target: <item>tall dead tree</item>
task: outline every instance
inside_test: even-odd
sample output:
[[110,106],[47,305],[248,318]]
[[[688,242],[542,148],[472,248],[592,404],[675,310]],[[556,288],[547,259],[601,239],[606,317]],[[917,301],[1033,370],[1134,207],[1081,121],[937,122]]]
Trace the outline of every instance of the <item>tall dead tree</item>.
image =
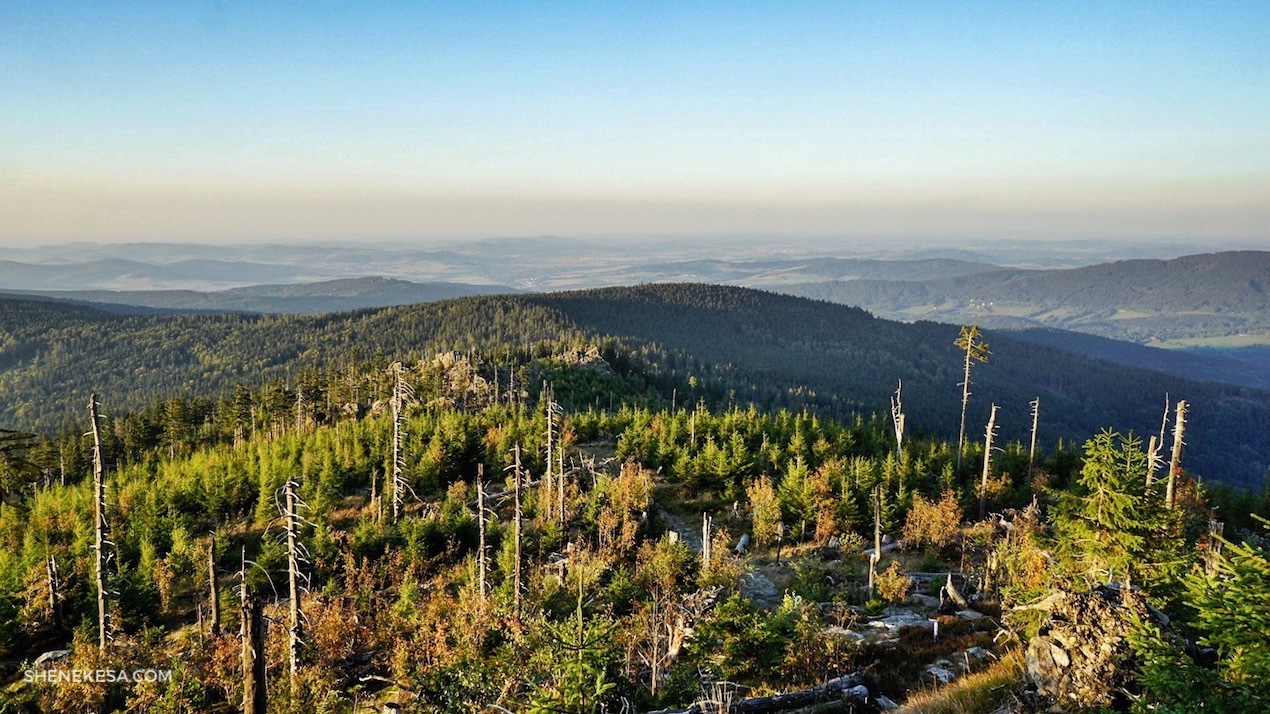
[[979,517],[982,521],[986,516],[987,490],[991,467],[993,444],[996,428],[995,421],[998,409],[994,403],[991,407],[990,417],[985,432],[985,444],[984,461],[980,487],[980,498]]
[[304,394],[303,387],[297,383],[296,394],[296,401],[295,430],[298,435],[303,432],[304,418]]
[[242,548],[239,574],[240,586],[240,632],[243,693],[242,709],[244,714],[266,714],[267,708],[265,641],[265,630],[266,622],[260,602],[251,596],[245,574],[246,570],[245,544]]
[[1162,463],[1162,459],[1160,453],[1162,446],[1156,435],[1150,435],[1147,451],[1148,463],[1146,482],[1149,491],[1151,486],[1154,484],[1159,467]]
[[1176,500],[1176,480],[1180,467],[1180,460],[1184,439],[1184,432],[1187,413],[1187,403],[1184,399],[1177,402],[1175,414],[1172,453],[1169,468],[1166,492],[1166,502],[1169,508],[1174,508]]
[[48,589],[48,596],[50,611],[53,618],[55,629],[60,630],[62,622],[62,600],[60,590],[60,573],[55,556],[49,555],[46,561],[46,573]]
[[874,544],[873,551],[870,557],[870,565],[868,585],[870,599],[874,596],[877,576],[877,567],[881,554],[882,537],[881,528],[881,484],[877,484],[873,492],[873,503],[875,520],[874,527]]
[[1039,422],[1039,405],[1040,401],[1039,396],[1030,402],[1031,409],[1032,423],[1029,455],[1028,474],[1029,480],[1033,479],[1038,426]]
[[566,475],[564,467],[564,448],[562,444],[558,450],[558,458],[557,483],[558,493],[557,497],[558,515],[558,520],[562,530],[568,525],[566,518],[567,514],[566,503]]
[[486,524],[487,514],[485,504],[484,465],[478,463],[477,491],[479,544],[478,549],[478,576],[480,600],[483,608],[486,604],[487,596],[487,579]]
[[905,415],[902,408],[901,394],[902,386],[902,380],[898,380],[896,393],[891,398],[891,412],[896,442],[897,457],[902,453],[902,445],[905,426]]
[[404,475],[405,460],[404,449],[404,431],[403,418],[405,401],[413,392],[405,382],[403,365],[399,362],[394,362],[391,368],[395,377],[394,387],[391,402],[393,425],[392,459],[393,463],[392,486],[392,515],[394,523],[399,519],[403,509],[405,491],[407,487]]
[[521,581],[522,573],[522,543],[523,523],[522,500],[522,471],[520,445],[516,444],[514,448],[514,504],[515,508],[514,515],[514,576],[513,580],[514,592],[514,616],[518,621],[521,611],[522,585]]
[[554,510],[551,506],[551,502],[554,496],[552,473],[554,455],[554,438],[555,434],[554,417],[554,397],[553,390],[550,384],[544,380],[542,388],[542,400],[544,404],[544,415],[546,436],[544,481],[546,497],[543,512],[549,516]]
[[293,694],[296,688],[301,636],[301,607],[300,566],[302,558],[298,534],[300,523],[298,510],[303,504],[296,492],[297,484],[294,478],[289,478],[285,484],[285,507],[284,522],[287,551],[289,592],[288,611],[288,660]]
[[208,570],[209,604],[211,634],[215,637],[221,635],[220,618],[220,609],[216,576],[215,551],[215,534],[213,533],[209,541],[207,566]]
[[101,419],[97,395],[93,394],[90,398],[89,410],[93,441],[95,536],[94,546],[96,567],[95,572],[97,594],[99,647],[101,651],[105,650],[109,636],[108,586],[109,582],[108,569],[112,559],[111,554],[113,544],[109,537],[109,524],[107,518],[101,430]]
[[703,512],[702,535],[702,566],[704,570],[709,570],[711,566],[712,554],[711,528],[712,520],[709,515]]
[[958,338],[953,343],[964,351],[964,376],[961,385],[963,389],[957,463],[957,471],[960,472],[964,455],[965,431],[965,425],[971,382],[970,377],[972,362],[987,363],[989,354],[988,344],[982,341],[982,333],[976,324],[969,327],[962,327]]

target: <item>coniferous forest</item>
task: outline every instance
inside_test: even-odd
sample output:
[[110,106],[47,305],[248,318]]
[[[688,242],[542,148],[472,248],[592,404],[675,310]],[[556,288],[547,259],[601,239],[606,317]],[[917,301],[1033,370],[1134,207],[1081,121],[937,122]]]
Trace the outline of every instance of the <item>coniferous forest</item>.
[[[1262,489],[1270,399],[1260,391],[1196,383],[1096,362],[969,327],[884,322],[856,309],[729,287],[677,285],[464,300],[312,317],[116,315],[52,303],[2,300],[0,503],[0,711],[291,712],[530,712],[1019,711],[1258,712],[1270,706],[1270,500]],[[32,681],[30,671],[166,671],[160,681]]]

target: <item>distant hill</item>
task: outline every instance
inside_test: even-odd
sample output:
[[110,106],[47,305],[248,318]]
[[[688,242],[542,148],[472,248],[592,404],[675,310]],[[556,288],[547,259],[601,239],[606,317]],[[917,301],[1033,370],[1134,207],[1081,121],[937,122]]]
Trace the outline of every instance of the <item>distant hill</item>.
[[1265,359],[1263,352],[1260,363],[1253,355],[1249,347],[1247,352],[1211,349],[1195,350],[1163,349],[1071,331],[1048,328],[1001,329],[1000,332],[1012,338],[1050,346],[1118,364],[1154,370],[1193,380],[1221,382],[1261,389],[1270,389],[1270,360]]
[[907,320],[924,319],[985,325],[1055,327],[1141,343],[1157,343],[1245,335],[1262,336],[1262,342],[1270,345],[1270,251],[1234,251],[1181,257],[1170,260],[1129,260],[1064,270],[1001,270],[949,278],[914,281],[875,280],[831,281],[782,286],[786,293],[864,307],[879,316]]
[[[292,375],[302,367],[337,368],[355,356],[412,359],[442,350],[552,350],[564,345],[604,345],[606,358],[622,363],[634,359],[663,383],[677,383],[681,404],[700,398],[719,405],[751,403],[840,414],[884,412],[897,380],[902,380],[911,431],[956,437],[962,361],[952,344],[957,327],[927,322],[905,324],[878,319],[858,309],[748,289],[700,284],[670,284],[559,293],[483,296],[319,316],[186,315],[120,316],[80,306],[0,298],[0,426],[55,429],[80,412],[90,392],[98,391],[114,411],[135,408],[172,395],[221,395],[236,382],[251,384]],[[1139,368],[1120,366],[994,332],[989,334],[992,360],[975,371],[969,433],[980,433],[991,402],[1000,405],[1001,441],[1026,438],[1029,400],[1041,397],[1041,441],[1084,440],[1104,426],[1146,434],[1157,431],[1165,394],[1192,402],[1185,463],[1200,474],[1239,483],[1258,483],[1270,465],[1270,392],[1190,381]]]
[[131,287],[178,283],[237,285],[269,281],[312,279],[313,272],[297,266],[207,259],[192,259],[160,264],[113,258],[80,262],[54,263],[27,263],[0,259],[0,290],[46,290],[53,286],[65,289],[86,288],[127,289]]
[[309,283],[257,285],[210,292],[179,290],[118,291],[114,290],[72,291],[27,291],[23,294],[79,302],[108,304],[111,312],[121,312],[116,306],[125,305],[164,311],[237,312],[281,314],[311,314],[426,302],[473,295],[515,292],[514,288],[456,283],[420,283],[381,277],[363,277]]
[[668,280],[741,284],[751,287],[782,285],[813,279],[836,280],[923,280],[964,276],[998,270],[999,266],[987,263],[938,258],[911,260],[880,260],[830,257],[793,260],[762,260],[734,261],[710,259],[645,264],[632,267],[631,280],[646,278],[662,281]]

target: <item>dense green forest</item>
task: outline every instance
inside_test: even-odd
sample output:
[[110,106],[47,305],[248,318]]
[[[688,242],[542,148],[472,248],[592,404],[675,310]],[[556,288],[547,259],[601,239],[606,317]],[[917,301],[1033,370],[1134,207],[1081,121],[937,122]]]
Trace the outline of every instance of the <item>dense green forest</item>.
[[[1047,707],[1020,672],[1022,652],[1058,625],[1043,623],[1033,606],[1112,581],[1136,584],[1118,608],[1144,618],[1143,601],[1173,618],[1137,622],[1099,665],[1118,689],[1096,691],[1082,705],[1157,711],[1257,711],[1270,701],[1264,602],[1270,594],[1270,566],[1254,513],[1270,511],[1265,495],[1199,486],[1187,455],[1171,480],[1132,436],[1097,430],[1079,442],[1045,438],[1034,456],[1025,442],[1002,435],[989,451],[972,428],[960,470],[957,443],[896,429],[894,414],[924,420],[907,383],[892,415],[822,414],[811,408],[761,409],[726,393],[735,388],[664,360],[654,369],[647,354],[562,331],[558,340],[496,351],[445,352],[400,364],[388,353],[311,366],[252,389],[240,385],[221,396],[170,396],[138,411],[106,408],[94,435],[85,398],[75,425],[53,440],[10,434],[3,440],[4,498],[0,505],[0,643],[7,661],[22,662],[0,693],[6,711],[231,711],[241,706],[248,682],[264,682],[258,704],[270,711],[377,712],[390,701],[410,711],[600,712],[762,700],[772,693],[848,682],[831,696],[844,711],[963,697],[985,712],[1004,702]],[[173,673],[165,682],[26,682],[34,656],[62,646],[70,650],[53,669],[155,668]],[[666,315],[679,330],[699,311],[717,311],[716,326],[692,343],[703,347],[741,325],[724,321],[751,292],[719,291],[716,299]],[[94,456],[101,457],[107,525],[103,622],[98,621]],[[250,679],[239,627],[258,600],[264,607],[263,680]],[[530,304],[542,317],[571,307],[562,295]],[[875,559],[860,554],[877,533],[898,539]],[[748,337],[775,361],[778,333]],[[1213,505],[1224,526],[1225,550],[1212,535]],[[806,328],[821,306],[797,300]],[[965,676],[941,688],[930,681],[953,669]],[[632,291],[637,300],[666,301],[667,293]],[[756,378],[755,367],[734,367],[731,378]],[[855,312],[861,330],[877,322]],[[650,328],[632,320],[628,336]]]
[[[600,345],[620,373],[640,372],[663,400],[704,401],[715,410],[734,405],[811,410],[839,418],[882,411],[899,379],[914,410],[911,431],[945,439],[954,435],[958,424],[960,368],[953,342],[957,327],[924,322],[909,325],[877,319],[858,309],[739,288],[678,283],[536,295],[472,297],[436,303],[306,317],[223,315],[122,316],[54,303],[0,299],[0,423],[49,434],[67,428],[92,390],[112,395],[111,409],[136,410],[173,396],[222,396],[237,382],[254,388],[276,379],[291,387],[304,370],[340,371],[349,364],[394,356],[411,361],[446,350],[486,352],[494,364],[522,359],[543,342]],[[984,424],[991,404],[999,405],[1002,437],[1021,440],[1030,428],[1029,402],[1039,396],[1045,416],[1042,434],[1049,440],[1081,441],[1109,422],[1143,436],[1158,432],[1167,395],[1186,398],[1192,406],[1188,459],[1203,475],[1259,488],[1270,462],[1270,393],[1185,380],[1090,359],[990,332],[991,358],[975,375],[969,421]]]

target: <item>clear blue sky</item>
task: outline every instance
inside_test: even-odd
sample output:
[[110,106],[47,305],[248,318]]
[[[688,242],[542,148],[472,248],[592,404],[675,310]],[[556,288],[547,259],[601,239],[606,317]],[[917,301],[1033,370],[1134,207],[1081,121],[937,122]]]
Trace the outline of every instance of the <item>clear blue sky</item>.
[[895,2],[641,3],[0,2],[0,241],[10,245],[80,240],[272,240],[519,235],[751,233],[805,235],[943,235],[1236,238],[1270,239],[1270,3],[1031,3]]

